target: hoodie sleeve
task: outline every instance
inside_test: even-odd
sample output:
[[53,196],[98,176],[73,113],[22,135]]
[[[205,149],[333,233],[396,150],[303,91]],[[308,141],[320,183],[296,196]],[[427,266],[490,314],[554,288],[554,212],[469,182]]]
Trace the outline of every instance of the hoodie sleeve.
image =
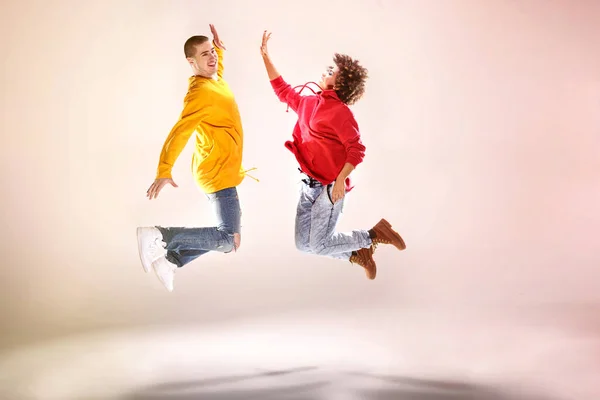
[[213,40],[212,44],[218,57],[217,75],[219,78],[223,78],[224,66],[223,61],[223,57],[224,53],[223,49],[219,48]]
[[281,75],[280,76],[270,81],[272,87],[275,93],[281,102],[288,104],[291,109],[295,112],[297,112],[302,96],[298,93],[285,81]]
[[360,137],[359,127],[354,117],[352,116],[346,119],[338,133],[338,135],[346,150],[346,162],[351,164],[355,167],[364,160],[366,147],[363,144]]
[[206,118],[207,104],[205,100],[189,92],[184,99],[184,107],[180,115],[179,119],[173,127],[165,141],[161,151],[157,171],[156,178],[172,178],[171,172],[175,162],[184,148],[195,129],[202,119]]

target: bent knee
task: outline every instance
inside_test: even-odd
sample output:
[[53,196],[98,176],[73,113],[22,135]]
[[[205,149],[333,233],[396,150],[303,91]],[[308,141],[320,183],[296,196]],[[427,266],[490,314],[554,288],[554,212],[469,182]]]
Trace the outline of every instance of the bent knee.
[[240,247],[241,243],[241,235],[238,233],[235,233],[231,234],[227,234],[224,245],[223,246],[223,252],[225,253],[229,253],[237,251]]
[[241,241],[241,237],[239,233],[230,233],[222,232],[222,238],[218,247],[217,251],[224,253],[229,253],[236,250],[240,247]]
[[297,250],[304,253],[311,253],[311,248],[309,244],[305,240],[297,239],[296,238],[295,245]]
[[309,245],[311,253],[318,255],[324,255],[328,254],[327,246],[325,241],[320,241],[312,240]]
[[237,251],[237,249],[239,249],[241,245],[241,237],[240,233],[234,233],[233,236],[233,250]]
[[318,255],[326,255],[327,253],[325,246],[318,244],[320,245],[311,246],[311,253]]

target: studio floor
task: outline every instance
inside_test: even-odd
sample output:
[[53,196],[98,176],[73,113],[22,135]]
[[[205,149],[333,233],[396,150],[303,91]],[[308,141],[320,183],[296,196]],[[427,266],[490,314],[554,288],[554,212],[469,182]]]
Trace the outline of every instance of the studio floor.
[[592,310],[581,307],[559,310],[494,310],[453,313],[421,309],[398,311],[375,309],[354,310],[345,315],[307,310],[301,313],[274,315],[269,318],[238,320],[209,325],[154,326],[128,330],[93,332],[15,348],[4,352],[0,369],[2,399],[119,399],[124,400],[183,399],[304,399],[443,400],[454,399],[509,400],[597,400],[600,396],[600,339],[594,329]]

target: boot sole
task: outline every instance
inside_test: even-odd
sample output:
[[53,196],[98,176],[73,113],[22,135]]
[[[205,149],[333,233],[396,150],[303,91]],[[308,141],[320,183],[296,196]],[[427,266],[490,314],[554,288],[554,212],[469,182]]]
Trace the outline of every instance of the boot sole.
[[367,270],[366,269],[366,273],[367,279],[372,280],[374,280],[376,278],[377,270],[375,270],[377,269],[373,270],[373,274],[372,276],[368,273],[371,271]]

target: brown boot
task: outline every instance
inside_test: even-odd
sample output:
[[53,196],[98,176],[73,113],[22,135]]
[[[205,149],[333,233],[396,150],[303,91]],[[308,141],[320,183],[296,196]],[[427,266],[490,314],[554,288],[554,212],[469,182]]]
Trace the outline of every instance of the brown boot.
[[362,248],[354,252],[353,253],[349,261],[353,264],[357,264],[364,268],[366,273],[367,278],[371,280],[375,279],[377,270],[376,268],[376,264],[372,256],[374,251],[373,246],[368,247],[370,248]]
[[397,232],[393,230],[390,223],[386,219],[382,219],[368,232],[371,236],[374,248],[376,248],[378,244],[391,244],[400,250],[404,250],[406,246],[401,236]]

